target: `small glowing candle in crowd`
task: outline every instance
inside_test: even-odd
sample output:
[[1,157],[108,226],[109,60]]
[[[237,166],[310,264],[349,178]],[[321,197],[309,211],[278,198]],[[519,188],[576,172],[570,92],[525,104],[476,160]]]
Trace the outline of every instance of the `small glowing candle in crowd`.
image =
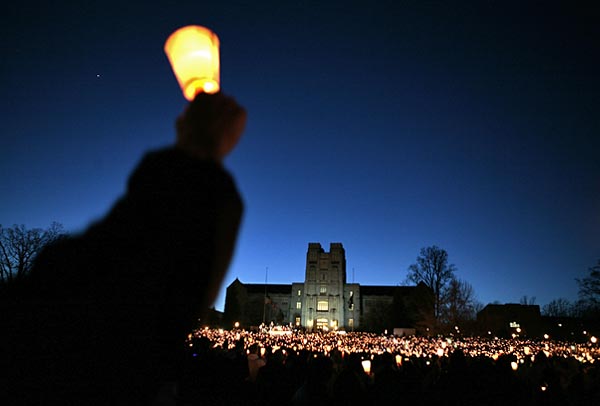
[[437,353],[438,357],[442,357],[444,354],[444,350],[440,348],[437,351]]
[[525,355],[529,355],[530,353],[530,348],[527,346],[525,346],[524,349],[524,353]]
[[550,337],[549,336],[548,334],[544,334],[543,338],[544,336],[544,340],[545,338],[546,340]]
[[219,39],[211,30],[200,26],[190,25],[179,29],[170,35],[165,43],[164,48],[178,82],[185,98],[190,101],[200,92],[215,93],[220,90],[220,72]]
[[398,354],[395,357],[395,359],[397,366],[401,366],[402,364],[402,356]]
[[263,347],[260,348],[260,354],[262,358],[265,355],[266,349]]
[[591,343],[596,344],[597,342],[597,338],[594,336],[593,335],[590,339]]
[[240,323],[236,321],[234,324],[235,329],[236,328],[239,328],[240,324]]
[[363,360],[362,362],[362,366],[364,370],[367,375],[370,375],[371,369],[371,361],[369,360]]
[[518,368],[518,363],[516,362],[511,362],[511,367],[513,371],[516,371]]

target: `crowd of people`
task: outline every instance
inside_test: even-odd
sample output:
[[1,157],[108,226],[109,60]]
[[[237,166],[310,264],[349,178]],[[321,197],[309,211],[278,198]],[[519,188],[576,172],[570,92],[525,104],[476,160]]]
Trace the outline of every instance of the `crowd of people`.
[[229,330],[202,328],[189,335],[186,372],[180,384],[178,397],[180,404],[301,405],[315,404],[344,405],[408,403],[446,405],[542,405],[549,404],[572,405],[592,405],[600,402],[600,349],[592,338],[585,343],[570,343],[554,341],[550,338],[544,340],[461,337],[456,335],[445,337],[401,337],[354,332],[304,333],[286,330],[271,330],[249,331],[241,329]]

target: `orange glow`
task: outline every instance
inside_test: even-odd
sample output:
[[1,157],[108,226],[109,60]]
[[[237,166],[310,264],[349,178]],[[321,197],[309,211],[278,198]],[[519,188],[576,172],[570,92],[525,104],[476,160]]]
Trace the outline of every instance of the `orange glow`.
[[200,26],[185,26],[171,34],[165,43],[164,49],[185,98],[190,101],[200,92],[215,93],[220,90],[220,72],[219,39],[211,30]]
[[371,369],[371,361],[369,360],[363,360],[362,362],[362,366],[364,370],[364,372],[368,375],[370,375]]

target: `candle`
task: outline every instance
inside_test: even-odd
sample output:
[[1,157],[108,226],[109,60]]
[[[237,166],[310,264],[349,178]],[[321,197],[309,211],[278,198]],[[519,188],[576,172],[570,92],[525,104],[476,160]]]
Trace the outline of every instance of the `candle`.
[[165,43],[164,48],[178,82],[185,98],[190,101],[200,92],[215,93],[220,90],[220,72],[219,39],[212,31],[204,27],[191,25],[179,29],[170,35]]

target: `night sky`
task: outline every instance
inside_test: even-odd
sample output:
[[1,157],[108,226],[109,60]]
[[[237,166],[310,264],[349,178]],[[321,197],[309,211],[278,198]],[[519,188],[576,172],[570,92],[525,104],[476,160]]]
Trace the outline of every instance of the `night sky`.
[[600,15],[593,10],[543,2],[507,5],[505,1],[476,1],[472,4],[440,2],[205,2],[167,2],[12,2],[2,7],[1,18],[0,224],[46,227],[56,220],[75,233],[103,216],[124,191],[128,175],[147,150],[169,145],[174,139],[174,119],[186,105],[162,48],[172,31],[187,24],[205,25],[215,31],[221,39],[221,85],[248,109],[248,126],[240,145],[224,163],[236,178],[246,206],[236,254],[215,307],[223,309],[224,288],[237,277],[244,282],[263,283],[267,266],[270,283],[303,281],[307,242],[342,242],[346,250],[348,278],[362,284],[396,285],[403,282],[421,247],[437,245],[447,250],[459,277],[471,283],[480,302],[518,302],[523,295],[534,296],[541,305],[560,297],[577,298],[576,277],[583,277],[600,255]]

